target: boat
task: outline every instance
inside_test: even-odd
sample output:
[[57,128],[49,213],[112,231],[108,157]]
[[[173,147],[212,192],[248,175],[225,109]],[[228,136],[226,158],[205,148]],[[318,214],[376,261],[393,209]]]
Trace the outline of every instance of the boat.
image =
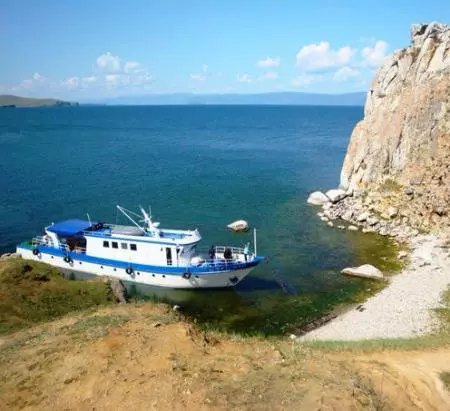
[[256,229],[254,233],[253,252],[247,243],[245,248],[229,246],[211,246],[205,254],[201,252],[199,245],[202,239],[198,229],[192,230],[161,229],[158,222],[153,222],[150,214],[140,206],[141,215],[117,205],[117,208],[133,225],[120,225],[91,221],[88,214],[88,220],[71,219],[51,224],[45,228],[45,234],[17,245],[17,253],[26,259],[39,261],[52,265],[67,275],[88,274],[113,277],[130,282],[162,287],[190,289],[195,288],[214,288],[233,287],[245,278],[265,258],[256,254]]

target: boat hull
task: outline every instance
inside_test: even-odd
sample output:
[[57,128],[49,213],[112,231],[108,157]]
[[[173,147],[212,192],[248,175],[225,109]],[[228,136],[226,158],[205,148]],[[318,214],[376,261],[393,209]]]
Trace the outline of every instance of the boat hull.
[[122,266],[116,266],[87,261],[80,256],[80,258],[72,254],[70,262],[66,262],[64,254],[58,255],[42,251],[35,255],[32,248],[17,246],[17,253],[24,257],[22,258],[46,263],[58,269],[62,272],[67,275],[82,273],[100,276],[105,276],[117,278],[128,282],[168,288],[188,289],[205,288],[218,288],[233,287],[241,281],[255,268],[257,264],[243,268],[236,269],[197,273],[191,273],[189,278],[183,277],[183,273],[177,272],[172,273],[168,272],[152,272],[152,270],[134,270],[130,273]]

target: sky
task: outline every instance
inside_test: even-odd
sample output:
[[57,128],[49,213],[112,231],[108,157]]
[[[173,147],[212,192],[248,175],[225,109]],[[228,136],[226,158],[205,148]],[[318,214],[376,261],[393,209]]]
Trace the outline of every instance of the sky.
[[0,93],[36,97],[54,97],[75,100],[83,100],[154,93],[255,93],[279,91],[295,91],[329,93],[341,93],[367,90],[376,71],[386,55],[409,44],[409,33],[412,23],[437,21],[450,24],[450,0],[419,1],[415,0],[340,1],[262,0],[142,0],[76,0],[0,0]]

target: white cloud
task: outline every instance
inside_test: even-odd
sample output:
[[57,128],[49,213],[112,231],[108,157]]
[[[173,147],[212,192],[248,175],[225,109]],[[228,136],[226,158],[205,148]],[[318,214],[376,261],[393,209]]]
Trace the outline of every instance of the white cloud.
[[297,66],[301,68],[305,71],[319,71],[341,66],[345,65],[350,62],[355,52],[349,45],[336,50],[331,49],[330,44],[327,42],[323,41],[318,44],[310,44],[305,46],[297,53],[296,58]]
[[190,79],[192,80],[199,81],[203,81],[207,78],[204,75],[196,73],[192,73],[191,75],[190,73]]
[[278,67],[280,64],[280,58],[278,57],[273,58],[269,57],[264,58],[266,59],[260,60],[257,63],[258,68],[259,67]]
[[360,74],[359,70],[352,68],[348,66],[344,66],[336,71],[333,76],[333,80],[341,82],[347,81],[348,79],[356,77],[360,75]]
[[114,87],[116,86],[120,83],[121,79],[121,75],[117,74],[108,74],[110,75],[105,75],[105,81],[109,87],[110,86]]
[[203,67],[203,72],[206,73],[207,73],[208,69],[208,65],[207,64],[203,64],[202,69]]
[[268,71],[268,72],[262,75],[257,79],[261,81],[266,80],[273,80],[278,78],[278,74],[276,72]]
[[89,76],[87,77],[83,77],[82,82],[86,84],[89,84],[94,83],[98,80],[97,79],[95,76]]
[[110,52],[106,52],[106,53],[99,56],[96,60],[97,67],[104,72],[113,73],[119,72],[121,69],[121,59],[117,56],[113,56]]
[[307,74],[303,73],[293,80],[292,85],[295,87],[300,87],[312,84],[321,81],[323,78],[323,76],[311,74]]
[[124,72],[128,74],[137,73],[145,71],[145,68],[139,62],[135,61],[129,61],[124,64]]
[[373,47],[368,46],[362,49],[361,54],[363,58],[363,64],[370,67],[376,67],[380,66],[387,54],[388,48],[388,44],[384,41],[380,40],[375,43]]
[[34,73],[32,77],[33,77],[33,80],[43,82],[41,81],[45,81],[45,78],[43,76],[36,72],[37,73]]
[[71,90],[78,87],[80,84],[80,79],[76,76],[72,76],[74,77],[70,77],[65,80],[61,82],[61,85],[68,88],[70,90]]
[[252,77],[248,74],[241,74],[237,73],[236,76],[237,81],[241,83],[251,83],[252,81]]

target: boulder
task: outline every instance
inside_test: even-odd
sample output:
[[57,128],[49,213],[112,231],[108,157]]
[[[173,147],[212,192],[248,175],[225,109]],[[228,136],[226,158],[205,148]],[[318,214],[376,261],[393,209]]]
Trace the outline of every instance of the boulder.
[[341,189],[331,189],[326,192],[326,195],[332,203],[336,203],[344,199],[347,195],[346,191],[345,191]]
[[397,216],[399,211],[398,208],[391,206],[387,208],[387,214],[389,218],[393,218]]
[[355,225],[351,225],[347,227],[348,230],[353,231],[358,231],[358,227],[354,226]]
[[352,267],[346,268],[341,271],[342,274],[359,277],[366,278],[381,280],[385,279],[383,274],[380,270],[373,266],[368,264],[366,264],[358,267]]
[[359,222],[363,222],[367,220],[370,216],[371,215],[367,212],[363,212],[363,213],[356,217],[356,220]]
[[314,205],[322,205],[328,203],[330,200],[325,194],[319,191],[317,191],[310,194],[307,200],[307,203]]
[[247,221],[243,220],[238,220],[234,222],[227,225],[227,229],[228,228],[233,231],[238,232],[246,232],[249,230],[249,226]]

